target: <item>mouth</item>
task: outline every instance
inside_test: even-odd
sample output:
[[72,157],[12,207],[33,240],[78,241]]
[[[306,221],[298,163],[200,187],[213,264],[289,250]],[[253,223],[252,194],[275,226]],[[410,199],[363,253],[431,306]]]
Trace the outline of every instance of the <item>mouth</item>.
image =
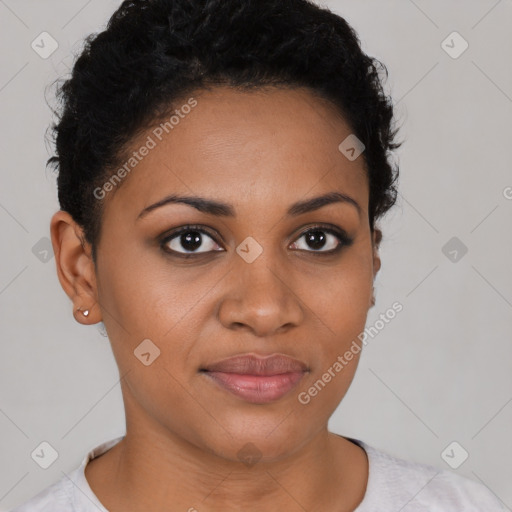
[[252,354],[238,356],[220,361],[199,370],[208,378],[222,389],[248,402],[261,404],[273,402],[283,397],[296,387],[309,369],[304,363],[290,357],[278,354],[266,357],[257,356]]

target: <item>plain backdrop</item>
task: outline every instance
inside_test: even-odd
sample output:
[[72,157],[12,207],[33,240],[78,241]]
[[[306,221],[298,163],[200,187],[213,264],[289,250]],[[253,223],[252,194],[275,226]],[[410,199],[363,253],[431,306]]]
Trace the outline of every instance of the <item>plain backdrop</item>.
[[[335,0],[322,3],[346,18],[358,32],[364,51],[382,60],[388,69],[387,91],[393,96],[404,144],[395,157],[400,163],[400,196],[394,209],[383,219],[382,266],[376,281],[376,306],[369,311],[367,326],[378,325],[378,334],[368,338],[354,382],[329,423],[332,431],[359,439],[399,457],[444,468],[484,483],[511,509],[512,505],[512,271],[512,128],[512,1],[385,0]],[[53,149],[43,138],[52,115],[44,99],[44,90],[56,77],[65,75],[85,36],[102,29],[120,1],[104,0],[1,0],[0,11],[2,60],[0,69],[1,151],[0,225],[2,232],[0,279],[1,356],[0,367],[0,510],[7,511],[77,467],[87,451],[100,443],[124,433],[124,415],[118,372],[107,338],[102,335],[100,326],[82,326],[73,320],[71,303],[60,287],[48,243],[50,216],[58,209],[55,178],[44,166]],[[58,451],[58,459],[47,469],[40,468],[30,455],[45,440]],[[30,46],[45,31],[59,44],[55,52],[45,60]],[[404,309],[384,326],[375,323],[398,300]]]

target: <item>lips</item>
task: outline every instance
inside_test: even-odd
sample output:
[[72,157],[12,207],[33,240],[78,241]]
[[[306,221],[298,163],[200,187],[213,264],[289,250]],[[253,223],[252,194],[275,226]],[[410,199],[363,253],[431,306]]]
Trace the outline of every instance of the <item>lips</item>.
[[268,403],[279,399],[296,387],[302,378],[309,370],[306,364],[301,361],[279,354],[263,357],[252,354],[237,356],[211,364],[201,370],[210,380],[225,390],[251,403]]
[[298,360],[279,354],[263,357],[252,354],[241,356],[237,356],[209,365],[205,369],[206,371],[241,374],[266,376],[277,375],[286,373],[303,372],[307,370],[306,364]]

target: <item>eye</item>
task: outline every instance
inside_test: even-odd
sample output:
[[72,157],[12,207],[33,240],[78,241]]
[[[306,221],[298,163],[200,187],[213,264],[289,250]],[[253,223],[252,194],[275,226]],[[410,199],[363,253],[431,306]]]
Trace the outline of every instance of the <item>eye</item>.
[[224,250],[214,241],[213,236],[208,231],[201,227],[193,226],[185,226],[175,231],[161,241],[161,247],[166,251],[181,256],[185,256],[197,254],[202,254],[214,251]]
[[[224,250],[215,240],[216,235],[212,234],[205,228],[201,226],[189,225],[180,228],[172,232],[163,238],[160,244],[163,250],[173,255],[185,258],[206,253],[224,251]],[[323,226],[319,225],[308,229],[300,235],[297,242],[295,242],[290,246],[292,249],[316,253],[331,254],[339,252],[344,247],[349,246],[353,243],[353,239],[348,236],[344,231],[337,228]]]
[[304,239],[304,243],[296,242],[292,243],[292,248],[300,250],[304,250],[310,252],[326,253],[331,254],[340,251],[342,247],[351,245],[354,240],[341,230],[319,226],[315,226],[302,233],[298,240]]

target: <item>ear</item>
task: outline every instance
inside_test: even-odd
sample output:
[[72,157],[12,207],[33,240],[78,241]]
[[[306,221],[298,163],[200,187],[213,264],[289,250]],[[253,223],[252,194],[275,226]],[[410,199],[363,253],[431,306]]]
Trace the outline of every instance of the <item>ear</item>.
[[[375,280],[376,275],[381,267],[381,261],[379,253],[380,243],[382,239],[382,233],[380,229],[374,229],[372,237],[373,262],[373,280]],[[374,289],[372,292],[372,298],[371,305],[373,306],[375,303]]]
[[[95,267],[92,258],[91,245],[87,243],[81,227],[76,223],[68,212],[60,210],[52,216],[50,227],[51,237],[59,281],[63,289],[73,303],[73,313],[76,320],[83,324],[93,324],[102,321],[101,312],[98,306],[98,300]],[[87,310],[90,312],[86,317],[82,312]],[[79,307],[81,311],[77,311]]]
[[372,240],[373,254],[373,268],[374,280],[377,273],[381,267],[381,262],[379,254],[380,243],[382,239],[382,233],[380,229],[374,229]]

